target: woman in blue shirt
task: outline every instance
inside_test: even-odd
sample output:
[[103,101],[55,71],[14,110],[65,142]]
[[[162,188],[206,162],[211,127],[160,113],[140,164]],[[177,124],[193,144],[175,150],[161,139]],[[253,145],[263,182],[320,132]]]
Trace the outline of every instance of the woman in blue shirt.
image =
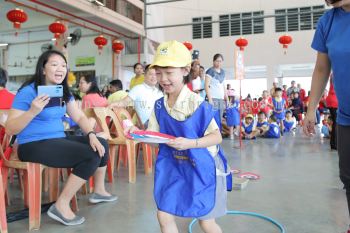
[[[350,211],[350,146],[349,142],[350,134],[350,81],[349,79],[350,73],[349,69],[350,65],[350,43],[348,42],[350,37],[350,0],[335,1],[327,0],[326,2],[334,7],[325,13],[319,20],[313,41],[312,46],[317,52],[317,58],[312,80],[310,100],[304,124],[304,132],[308,135],[314,134],[315,116],[317,106],[327,84],[331,68],[333,73],[335,93],[338,99],[337,129],[338,133],[338,150],[339,158],[340,178],[345,187],[349,211]],[[348,233],[350,233],[349,227]]]
[[[94,175],[95,181],[95,193],[88,199],[92,203],[115,201],[117,197],[109,193],[105,190],[104,181],[106,169],[106,164],[108,160],[108,145],[105,139],[97,138],[88,121],[85,115],[78,107],[68,88],[67,81],[68,74],[67,69],[67,61],[63,54],[57,51],[46,51],[38,59],[35,75],[29,80],[25,82],[19,90],[15,98],[6,123],[6,131],[12,135],[17,135],[18,143],[18,156],[21,161],[39,163],[50,167],[65,168],[73,168],[73,172],[69,177],[63,190],[55,204],[50,207],[48,214],[50,217],[66,225],[76,225],[81,224],[85,221],[84,217],[76,216],[71,209],[69,203],[73,196],[77,191],[86,181],[90,176]],[[62,118],[66,112],[81,128],[88,136],[65,136]],[[63,85],[63,96],[49,98],[48,94],[38,96],[37,89],[41,85]]]

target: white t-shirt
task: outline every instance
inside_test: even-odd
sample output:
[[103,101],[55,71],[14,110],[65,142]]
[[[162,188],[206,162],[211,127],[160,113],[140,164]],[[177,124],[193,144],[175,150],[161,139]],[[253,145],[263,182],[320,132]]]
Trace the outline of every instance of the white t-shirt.
[[201,89],[201,79],[198,75],[198,77],[192,80],[192,87],[193,91],[196,91]]
[[213,98],[220,99],[224,99],[224,88],[223,83],[220,83],[219,80],[216,79],[207,74],[211,79],[210,82],[210,89],[211,97]]
[[132,88],[128,95],[134,102],[134,105],[135,109],[143,124],[148,120],[152,112],[154,107],[155,101],[162,97],[163,97],[163,93],[156,87],[152,87],[144,83],[143,83]]

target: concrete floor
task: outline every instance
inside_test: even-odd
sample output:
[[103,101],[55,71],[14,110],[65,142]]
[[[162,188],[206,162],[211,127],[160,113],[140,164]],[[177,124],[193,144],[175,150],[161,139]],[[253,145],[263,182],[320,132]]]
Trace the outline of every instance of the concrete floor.
[[[239,145],[238,141],[224,140],[223,146],[232,167],[244,171],[254,172],[261,175],[261,179],[257,181],[251,181],[245,189],[240,191],[234,191],[228,194],[228,209],[246,211],[257,212],[274,218],[284,225],[287,233],[340,233],[344,231],[348,223],[345,193],[338,178],[338,162],[337,153],[329,151],[328,140],[323,140],[318,137],[308,139],[298,132],[297,136],[285,135],[281,140],[265,139],[259,139],[252,141],[243,141],[243,150],[233,149]],[[156,208],[152,197],[153,177],[144,175],[141,162],[138,167],[137,184],[129,184],[127,180],[127,169],[121,169],[115,183],[107,187],[120,197],[116,204],[106,204],[92,205],[88,204],[87,196],[80,196],[79,201],[80,215],[85,216],[87,220],[83,225],[75,227],[66,227],[48,218],[46,214],[42,214],[42,224],[40,230],[35,232],[46,233],[52,232],[59,233],[74,233],[78,232],[91,233],[101,232],[106,233],[126,232],[131,233],[154,233],[159,231],[156,215]],[[278,229],[271,224],[258,219],[240,216],[226,216],[218,220],[224,232],[243,233],[279,233]],[[18,233],[28,231],[28,219],[9,223],[9,233]],[[186,233],[190,219],[178,219],[180,232]],[[193,232],[200,232],[196,225]]]

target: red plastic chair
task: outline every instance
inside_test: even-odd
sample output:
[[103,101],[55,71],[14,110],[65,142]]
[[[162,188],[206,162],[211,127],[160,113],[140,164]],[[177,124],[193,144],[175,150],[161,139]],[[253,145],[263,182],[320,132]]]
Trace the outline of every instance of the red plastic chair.
[[[16,151],[9,147],[9,143],[11,136],[5,134],[3,145],[0,149],[0,156],[2,159],[2,168],[3,184],[4,194],[7,190],[8,172],[9,168],[24,170],[24,181],[23,179],[24,187],[24,200],[25,204],[29,209],[29,230],[37,230],[40,228],[41,216],[41,205],[42,183],[42,173],[46,166],[37,163],[23,162],[19,160],[17,156]],[[49,196],[51,201],[57,200],[59,187],[59,168],[48,168],[50,176],[49,175],[50,183],[50,192]],[[77,202],[76,197],[73,197],[72,202],[72,209],[77,211]],[[5,152],[2,148],[6,148]]]
[[5,192],[3,184],[3,180],[1,172],[1,166],[0,169],[0,232],[3,233],[7,233],[8,231],[7,224],[6,211],[5,196]]
[[[121,119],[123,117],[131,118],[130,114],[126,110],[122,108],[118,108],[113,111],[108,108],[97,107],[93,109],[93,115],[90,109],[90,116],[94,116],[102,128],[104,133],[110,137],[107,139],[109,146],[109,154],[110,158],[108,162],[107,167],[108,178],[109,182],[113,182],[114,171],[115,167],[115,160],[116,146],[120,146],[124,147],[128,158],[129,180],[130,183],[136,183],[136,154],[137,146],[138,142],[133,140],[127,139],[124,134]],[[150,151],[149,146],[143,143],[142,148],[143,146],[144,155],[145,173],[148,174],[152,173],[152,168],[148,165],[150,164],[148,160]],[[112,124],[113,131],[110,130]],[[122,156],[119,154],[118,159]],[[118,150],[121,151],[122,149]]]

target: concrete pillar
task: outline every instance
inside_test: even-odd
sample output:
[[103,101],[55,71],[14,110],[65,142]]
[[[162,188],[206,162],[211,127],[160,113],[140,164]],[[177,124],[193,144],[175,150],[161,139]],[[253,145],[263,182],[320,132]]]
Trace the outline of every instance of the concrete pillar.
[[266,78],[267,82],[267,88],[269,91],[272,87],[273,82],[277,81],[277,77],[278,75],[276,69],[276,67],[272,64],[267,64],[266,68],[267,80]]

